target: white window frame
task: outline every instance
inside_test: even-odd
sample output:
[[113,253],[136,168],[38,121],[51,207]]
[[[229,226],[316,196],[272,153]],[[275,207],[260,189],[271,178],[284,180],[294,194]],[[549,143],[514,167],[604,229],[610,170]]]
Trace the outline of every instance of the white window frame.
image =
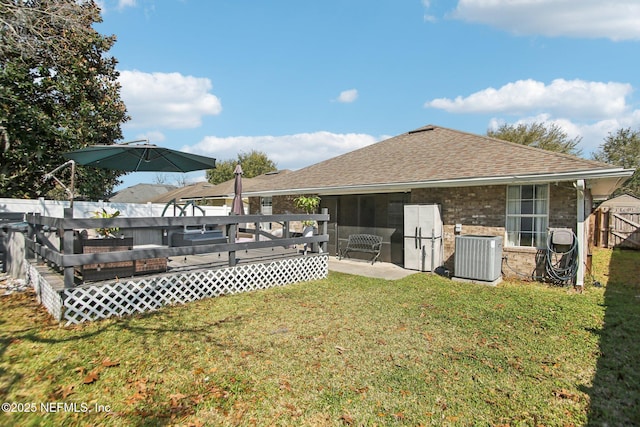
[[266,215],[272,215],[272,211],[273,201],[272,197],[268,196],[266,197],[260,197],[260,210],[261,214]]
[[[269,196],[265,197],[260,197],[260,213],[263,215],[272,215],[273,199]],[[262,223],[261,228],[265,230],[271,230],[273,225],[269,222],[267,223]]]
[[[549,218],[550,189],[548,184],[534,184],[508,185],[506,189],[505,226],[505,246],[514,247],[520,247],[543,248],[545,244]],[[523,198],[523,187],[533,187],[532,192],[532,198]],[[528,223],[524,233],[522,228],[526,221]],[[527,239],[526,234],[530,234]],[[516,195],[517,191],[517,197],[511,197]]]

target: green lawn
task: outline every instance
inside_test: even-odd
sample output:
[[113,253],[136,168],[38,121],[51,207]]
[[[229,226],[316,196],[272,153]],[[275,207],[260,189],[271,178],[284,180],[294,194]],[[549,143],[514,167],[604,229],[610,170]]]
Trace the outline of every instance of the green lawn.
[[533,283],[504,283],[495,288],[456,282],[427,274],[416,274],[395,282],[333,273],[325,280],[169,307],[148,315],[97,322],[75,327],[60,327],[37,305],[31,292],[0,297],[0,394],[14,412],[0,415],[0,425],[173,425],[196,426],[221,425],[338,425],[518,425],[631,425],[640,423],[640,344],[640,252],[598,250],[594,255],[594,275],[605,287],[587,286],[584,293]]

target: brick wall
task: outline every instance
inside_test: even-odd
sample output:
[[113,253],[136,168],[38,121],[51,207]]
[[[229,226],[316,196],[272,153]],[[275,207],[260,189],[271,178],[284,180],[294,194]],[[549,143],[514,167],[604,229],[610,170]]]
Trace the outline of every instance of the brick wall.
[[258,197],[249,197],[249,212],[246,213],[252,215],[256,214],[260,214],[261,208],[260,198]]
[[[463,225],[461,234],[490,235],[505,237],[506,209],[506,185],[488,186],[418,189],[413,190],[411,194],[411,203],[436,203],[441,205],[441,212],[444,225],[444,254],[445,266],[452,272],[454,267],[455,235],[454,228],[457,223]],[[565,227],[575,229],[577,215],[576,202],[576,190],[570,183],[550,184],[549,227]],[[530,277],[542,274],[543,262],[540,251],[535,248],[522,248],[504,247],[503,256],[507,258],[503,263],[502,269],[505,276]]]
[[[293,214],[302,213],[306,213],[302,210],[296,208],[294,200],[298,196],[292,195],[286,196],[274,196],[272,199],[272,210],[273,214],[285,214],[289,213]],[[249,206],[250,214],[260,214],[261,206],[259,197],[249,197]]]
[[[411,193],[410,203],[435,203],[440,205],[444,227],[444,258],[446,267],[452,272],[454,267],[455,235],[454,227],[457,223],[463,225],[461,234],[488,235],[501,236],[505,239],[506,207],[506,197],[507,191],[505,185],[415,189]],[[571,227],[575,233],[577,211],[576,189],[569,183],[549,184],[550,208],[549,227]],[[506,260],[503,264],[502,269],[505,276],[530,277],[542,274],[543,264],[542,252],[534,248],[522,248],[504,247],[503,254]],[[273,200],[273,213],[301,213],[294,205],[295,196],[275,196]],[[251,213],[258,213],[260,208],[259,198],[250,198]],[[386,206],[376,206],[376,209],[388,209]]]
[[[305,212],[295,206],[295,199],[298,195],[289,195],[285,196],[276,196],[272,197],[272,214],[304,214]],[[260,214],[261,206],[259,197],[249,197],[249,214]],[[291,231],[300,232],[304,229],[304,225],[299,221],[295,221],[290,224]],[[282,228],[275,224],[271,225],[276,228]]]
[[298,214],[299,213],[306,213],[302,210],[296,208],[294,199],[298,196],[290,195],[288,196],[277,196],[272,198],[273,204],[273,212],[284,213]]

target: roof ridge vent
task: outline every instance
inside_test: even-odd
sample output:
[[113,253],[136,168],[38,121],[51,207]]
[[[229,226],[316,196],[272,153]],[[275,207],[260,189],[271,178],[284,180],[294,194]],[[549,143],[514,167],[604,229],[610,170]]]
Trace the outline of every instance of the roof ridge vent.
[[413,134],[422,132],[435,130],[436,127],[432,125],[428,125],[421,128],[413,130],[408,132],[408,134]]

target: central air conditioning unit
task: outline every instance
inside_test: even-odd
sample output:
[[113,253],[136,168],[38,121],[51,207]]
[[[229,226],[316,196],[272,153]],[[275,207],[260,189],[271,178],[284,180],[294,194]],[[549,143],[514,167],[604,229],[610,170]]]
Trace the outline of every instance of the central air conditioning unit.
[[454,278],[465,280],[487,282],[494,284],[498,282],[501,277],[502,254],[503,240],[501,236],[492,236],[464,235],[455,237],[455,245]]

